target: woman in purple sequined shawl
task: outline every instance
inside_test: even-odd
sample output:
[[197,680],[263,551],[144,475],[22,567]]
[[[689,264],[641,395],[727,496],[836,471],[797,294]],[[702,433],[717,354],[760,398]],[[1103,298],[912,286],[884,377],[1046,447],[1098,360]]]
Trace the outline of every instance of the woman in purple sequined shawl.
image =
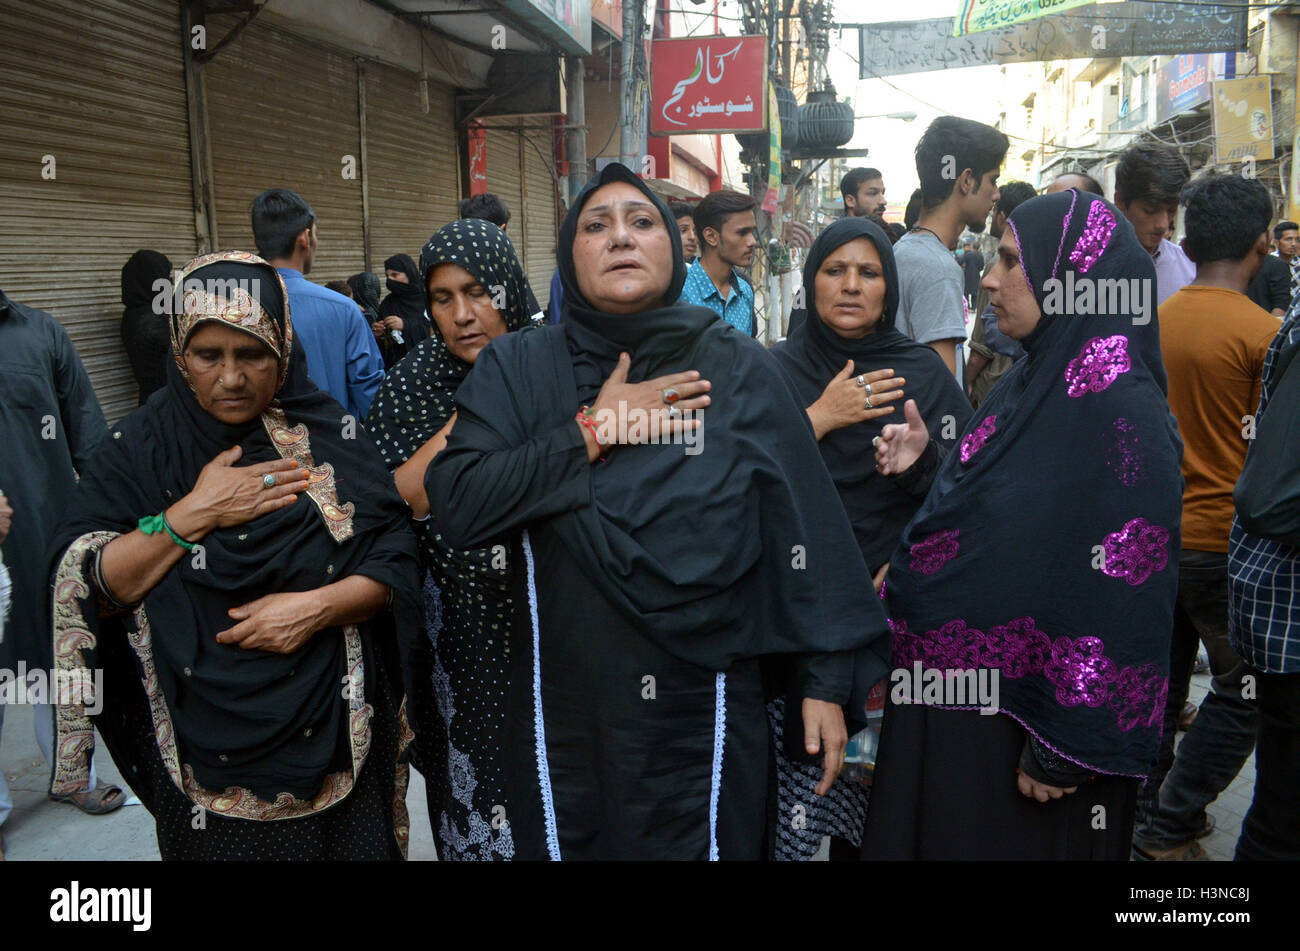
[[887,475],[916,469],[933,481],[927,499],[905,530],[886,579],[895,664],[864,848],[867,858],[1127,858],[1138,779],[1146,775],[1157,751],[1166,692],[1181,508],[1180,440],[1167,406],[1155,311],[1155,268],[1125,218],[1103,199],[1074,190],[1029,200],[1014,211],[987,281],[1002,332],[1021,340],[1027,353],[993,389],[952,453],[943,454],[912,407],[906,408],[907,423],[886,427],[877,448],[877,466]]

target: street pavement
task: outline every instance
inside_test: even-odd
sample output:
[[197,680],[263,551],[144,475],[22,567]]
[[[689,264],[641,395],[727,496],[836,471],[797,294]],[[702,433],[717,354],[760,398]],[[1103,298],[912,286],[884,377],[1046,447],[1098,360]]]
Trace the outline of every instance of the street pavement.
[[[105,816],[88,816],[72,805],[52,802],[46,797],[50,772],[35,742],[31,706],[13,705],[5,707],[2,741],[0,745],[0,766],[13,793],[14,807],[3,827],[6,861],[39,860],[104,860],[159,861],[153,820],[142,805],[127,805]],[[406,802],[412,823],[408,854],[411,860],[437,860],[428,814],[423,777],[413,768]],[[97,763],[100,778],[126,788],[118,769],[100,741]]]
[[[3,827],[7,860],[123,860],[158,861],[153,820],[141,805],[127,805],[106,816],[87,816],[71,805],[51,802],[46,797],[49,773],[34,740],[31,707],[17,705],[6,707],[0,765],[14,796],[14,809]],[[1251,802],[1255,778],[1255,762],[1253,754],[1237,778],[1208,810],[1216,821],[1216,830],[1200,844],[1213,859],[1231,861],[1242,820]],[[437,860],[426,802],[423,777],[412,768],[407,800],[411,821],[410,860]],[[105,751],[98,762],[101,778],[125,787],[119,772]],[[1208,674],[1193,676],[1190,699],[1198,705],[1208,690]],[[825,842],[818,858],[826,857]]]

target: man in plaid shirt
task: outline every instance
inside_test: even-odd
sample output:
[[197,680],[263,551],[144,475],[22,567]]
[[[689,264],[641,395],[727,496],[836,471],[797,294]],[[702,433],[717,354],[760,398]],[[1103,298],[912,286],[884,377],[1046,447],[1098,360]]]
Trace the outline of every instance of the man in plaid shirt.
[[1235,859],[1300,859],[1300,596],[1300,416],[1300,367],[1293,358],[1300,352],[1300,308],[1294,303],[1277,336],[1271,344],[1263,366],[1261,397],[1254,423],[1254,439],[1234,495],[1236,510],[1230,536],[1229,567],[1230,588],[1229,613],[1231,643],[1252,669],[1256,684],[1260,721],[1256,755],[1257,777],[1253,802],[1243,823]]

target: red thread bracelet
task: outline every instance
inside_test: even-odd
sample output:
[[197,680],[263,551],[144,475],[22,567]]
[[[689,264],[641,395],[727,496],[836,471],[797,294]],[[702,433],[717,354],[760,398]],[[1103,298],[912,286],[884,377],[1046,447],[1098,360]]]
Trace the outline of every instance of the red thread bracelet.
[[575,416],[575,420],[582,426],[590,432],[599,449],[598,459],[602,462],[612,447],[601,440],[596,424],[589,412],[589,407],[584,405]]

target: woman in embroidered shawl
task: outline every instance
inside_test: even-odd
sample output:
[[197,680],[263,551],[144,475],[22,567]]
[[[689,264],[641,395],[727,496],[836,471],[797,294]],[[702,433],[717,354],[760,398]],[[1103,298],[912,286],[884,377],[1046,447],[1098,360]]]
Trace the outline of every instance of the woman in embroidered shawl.
[[577,196],[559,234],[558,255],[565,300],[564,324],[500,337],[485,348],[456,394],[457,420],[425,479],[436,528],[455,547],[487,547],[521,530],[532,650],[509,653],[505,777],[516,856],[523,858],[757,859],[762,853],[767,804],[768,738],[759,658],[792,654],[799,674],[806,752],[824,755],[823,793],[839,771],[846,736],[841,706],[849,697],[853,650],[883,637],[887,628],[871,582],[804,413],[770,354],[706,309],[677,303],[685,278],[680,235],[666,206],[628,168],[612,162]]
[[[874,575],[882,575],[905,525],[924,500],[925,489],[910,485],[907,476],[885,477],[875,472],[873,442],[886,423],[902,419],[900,396],[911,397],[942,447],[950,448],[971,415],[970,403],[934,348],[913,341],[894,327],[899,300],[899,281],[890,239],[874,222],[849,216],[829,225],[811,246],[802,275],[808,317],[771,350],[791,380],[817,434],[819,448],[846,511],[865,562]],[[769,703],[769,717],[774,733],[779,798],[772,851],[777,860],[809,860],[819,851],[824,836],[831,835],[831,859],[857,860],[870,789],[842,776],[824,797],[813,794],[821,775],[800,749],[802,735],[792,735],[793,745],[784,743],[786,697]],[[847,711],[851,727],[865,722],[865,710]]]
[[[1168,406],[1156,323],[1139,302],[1154,299],[1155,270],[1127,220],[1102,198],[1072,190],[1029,200],[1013,212],[986,286],[1003,332],[1022,342],[1027,353],[991,391],[954,451],[943,456],[910,401],[905,407],[907,422],[884,427],[876,463],[886,475],[916,466],[933,485],[891,560],[886,584],[895,662],[864,842],[865,858],[1127,859],[1137,787],[1156,755],[1168,682],[1168,642],[1175,596],[1181,507],[1180,442]],[[1123,297],[1102,291],[1123,285]]]
[[[59,673],[84,684],[82,702],[57,707],[58,742],[52,793],[82,788],[97,726],[134,789],[153,815],[163,859],[398,859],[405,855],[406,724],[396,636],[419,627],[415,542],[402,504],[371,442],[343,426],[343,408],[311,383],[294,337],[285,287],[273,267],[251,253],[225,252],[192,260],[182,276],[183,308],[171,318],[173,357],[166,386],[117,426],[83,474],[74,504],[57,531],[54,550],[54,651]],[[104,670],[102,694],[90,686],[90,670]]]
[[530,648],[522,553],[517,532],[497,546],[462,550],[451,546],[429,521],[424,479],[429,462],[444,447],[455,418],[455,396],[485,346],[495,337],[529,326],[527,281],[510,241],[499,227],[482,219],[460,219],[441,228],[420,253],[420,267],[434,331],[388,374],[368,412],[367,426],[414,515],[423,564],[430,576],[425,588],[427,633],[435,651],[431,680],[417,689],[432,688],[437,715],[419,741],[431,770],[426,786],[431,819],[442,860],[511,859],[515,854],[507,800],[501,776],[506,664],[512,651],[527,656]]

